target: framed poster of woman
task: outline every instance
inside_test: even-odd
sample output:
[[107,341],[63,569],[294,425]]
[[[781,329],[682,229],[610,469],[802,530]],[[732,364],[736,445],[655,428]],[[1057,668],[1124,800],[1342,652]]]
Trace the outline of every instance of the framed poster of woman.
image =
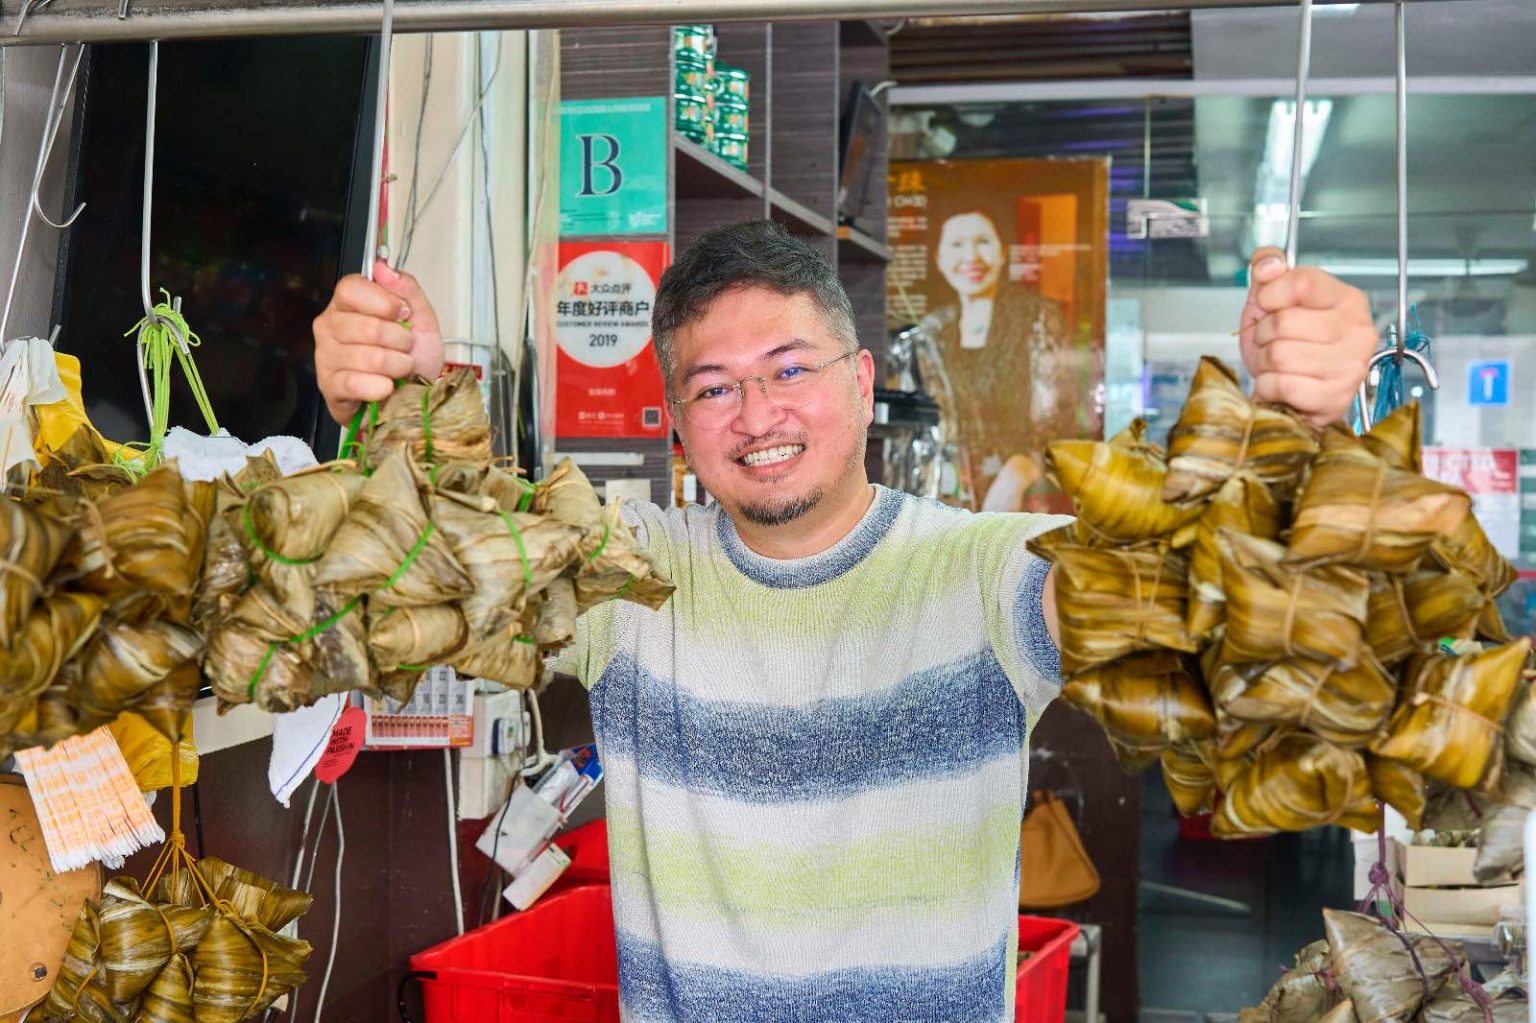
[[1103,353],[1108,236],[1108,161],[1005,159],[895,163],[891,164],[889,230],[895,259],[887,276],[887,305],[894,326],[923,325],[920,364],[926,387],[939,401],[949,440],[959,446],[973,506],[988,510],[1066,510],[1066,503],[1042,480],[1041,457],[1045,443],[1058,438],[1101,435],[1103,408]]

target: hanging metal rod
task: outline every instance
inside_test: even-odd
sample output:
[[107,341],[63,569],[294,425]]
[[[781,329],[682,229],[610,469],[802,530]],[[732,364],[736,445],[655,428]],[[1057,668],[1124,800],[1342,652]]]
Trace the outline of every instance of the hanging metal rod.
[[[395,32],[456,31],[767,20],[1080,13],[1244,7],[1294,6],[1294,0],[399,0],[395,14]],[[18,36],[7,31],[26,0],[0,0],[0,46],[31,43],[114,42],[272,35],[378,34],[381,5],[377,0],[136,0],[128,18],[119,17],[119,0],[56,0],[30,11]]]

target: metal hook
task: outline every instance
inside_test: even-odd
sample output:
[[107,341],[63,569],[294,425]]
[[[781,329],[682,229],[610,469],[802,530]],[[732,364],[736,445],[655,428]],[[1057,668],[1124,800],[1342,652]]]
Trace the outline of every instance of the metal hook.
[[78,50],[67,82],[64,86],[61,94],[56,93],[51,96],[45,119],[43,147],[31,187],[30,200],[31,208],[43,222],[56,230],[64,230],[72,226],[87,206],[83,201],[61,222],[54,222],[41,207],[40,192],[45,168],[49,161],[68,106],[68,99],[73,90],[82,61],[85,48],[82,44]]
[[383,12],[380,40],[380,49],[371,173],[369,181],[367,226],[366,230],[363,274],[371,282],[374,278],[374,267],[377,256],[379,228],[378,219],[379,210],[378,191],[382,183],[385,136],[387,128],[387,103],[392,46],[392,27],[394,0],[383,0]]
[[17,36],[21,35],[26,20],[33,11],[40,10],[53,2],[53,0],[23,0],[18,16],[14,32]]
[[1295,96],[1286,247],[1287,263],[1291,268],[1297,264],[1299,220],[1302,186],[1303,144],[1305,140],[1305,115],[1311,58],[1312,20],[1312,0],[1300,0],[1300,29]]
[[1372,428],[1373,424],[1368,392],[1368,385],[1371,374],[1381,365],[1388,361],[1406,360],[1417,365],[1425,376],[1426,384],[1431,390],[1439,389],[1438,375],[1429,359],[1420,351],[1403,347],[1383,349],[1374,354],[1367,363],[1366,379],[1360,383],[1357,398],[1360,408],[1362,433]]
[[67,44],[61,47],[55,79],[49,101],[32,182],[29,206],[24,212],[15,258],[10,277],[3,310],[0,314],[0,340],[4,339],[12,309],[21,266],[29,235],[34,211],[43,216],[44,221],[55,227],[68,226],[79,213],[79,209],[64,225],[56,225],[42,213],[38,205],[38,194],[44,169],[62,118],[61,91],[65,99],[72,88],[84,50],[83,44],[78,47],[68,86],[64,87],[64,70],[69,48]]

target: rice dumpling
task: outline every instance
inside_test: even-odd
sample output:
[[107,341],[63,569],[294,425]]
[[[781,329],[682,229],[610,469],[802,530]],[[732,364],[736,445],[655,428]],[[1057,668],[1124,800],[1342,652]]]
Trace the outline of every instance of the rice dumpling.
[[370,602],[368,621],[368,645],[382,672],[394,672],[403,665],[423,667],[440,664],[463,647],[470,634],[463,614],[457,605],[445,604],[419,608],[376,607],[375,602]]
[[286,642],[311,628],[311,623],[292,618],[280,602],[262,585],[253,586],[210,634],[204,671],[217,696],[226,704],[253,703],[267,711],[284,712],[308,704],[317,685],[313,669],[303,658],[297,646]]
[[1471,789],[1496,776],[1503,761],[1504,723],[1530,649],[1529,638],[1479,653],[1456,656],[1433,654],[1411,661],[1406,676],[1411,682],[1390,721],[1387,733],[1370,746],[1376,754],[1403,760],[1430,777],[1460,788]]
[[1137,654],[1081,672],[1067,680],[1062,692],[1063,699],[1090,714],[1125,746],[1140,749],[1160,749],[1168,745],[1212,739],[1216,732],[1216,721],[1205,693],[1189,673],[1179,655],[1165,651]]
[[1474,513],[1463,518],[1458,526],[1448,535],[1437,538],[1431,546],[1431,554],[1447,571],[1460,571],[1471,577],[1481,592],[1490,597],[1496,597],[1508,589],[1518,577],[1518,571],[1493,545]]
[[548,652],[562,649],[574,640],[578,613],[575,590],[572,580],[562,577],[552,581],[545,590],[533,631],[533,636],[541,651]]
[[156,976],[144,994],[134,1023],[195,1023],[195,1011],[193,997],[194,976],[190,960],[186,954],[176,954]]
[[206,856],[197,861],[197,869],[209,886],[215,898],[230,905],[244,922],[257,924],[272,931],[279,931],[308,911],[313,902],[313,896],[284,886],[253,871],[240,868],[213,856]]
[[1222,572],[1227,604],[1224,656],[1234,660],[1261,661],[1301,657],[1345,668],[1353,667],[1361,658],[1369,595],[1369,580],[1363,573],[1337,566],[1305,571],[1287,564],[1285,548],[1266,540],[1223,530],[1218,539],[1222,554]]
[[488,497],[469,498],[451,494],[434,495],[430,504],[433,518],[457,560],[473,582],[474,591],[460,602],[471,632],[479,637],[499,630],[521,616],[525,596],[543,589],[575,563],[585,531],[580,527],[548,517],[501,511]]
[[1069,675],[1140,651],[1160,648],[1194,653],[1199,645],[1186,629],[1187,585],[1187,560],[1178,553],[1160,549],[1118,549],[1064,548],[1059,551],[1055,579],[1061,634],[1062,669]]
[[1420,405],[1415,401],[1410,401],[1396,409],[1373,425],[1359,440],[1366,450],[1395,469],[1416,474],[1422,474],[1422,426]]
[[239,1023],[258,1015],[280,997],[303,983],[306,977],[302,967],[312,951],[307,942],[285,938],[255,924],[241,922],[233,916],[220,911],[193,955],[194,976],[193,995],[197,1023]]
[[676,588],[658,571],[649,556],[640,548],[628,527],[623,524],[617,502],[605,511],[587,477],[568,457],[538,486],[531,510],[584,529],[584,536],[579,545],[580,565],[576,581],[576,595],[579,610],[584,611],[601,602],[618,597],[653,608],[659,608]]
[[1458,982],[1447,982],[1438,996],[1424,1005],[1417,1023],[1525,1023],[1528,1019],[1528,1005],[1523,999],[1513,998],[1493,999],[1489,1005],[1489,1013],[1485,1013],[1483,1007],[1463,990]]
[[1212,822],[1213,833],[1225,836],[1307,830],[1318,825],[1335,824],[1370,833],[1380,826],[1381,814],[1372,794],[1370,778],[1361,754],[1343,749],[1313,735],[1299,731],[1276,735],[1257,751],[1253,763],[1234,778]]
[[1216,494],[1197,522],[1194,542],[1190,550],[1190,579],[1189,632],[1196,637],[1205,638],[1225,619],[1225,597],[1221,572],[1220,531],[1226,530],[1270,540],[1278,540],[1281,524],[1281,506],[1269,488],[1258,480],[1242,476],[1229,479]]
[[408,454],[415,463],[432,463],[456,460],[485,463],[492,458],[490,427],[478,380],[472,369],[457,369],[430,383],[421,378],[400,384],[389,397],[379,404],[376,421],[366,439],[366,453],[369,466],[376,469],[397,452]]
[[82,587],[109,596],[139,590],[190,598],[202,573],[205,524],[198,519],[198,510],[188,503],[185,485],[173,462],[166,462],[146,475],[131,487],[84,506],[75,545],[70,556],[82,578]]
[[174,669],[194,661],[202,651],[203,639],[191,628],[165,620],[154,620],[139,627],[110,621],[104,622],[83,654],[84,667],[71,692],[72,701],[84,717],[103,716],[109,720],[125,709],[129,709],[157,683],[165,679]]
[[61,667],[81,650],[96,628],[102,614],[103,600],[91,594],[60,592],[43,600],[29,617],[25,627],[8,649],[0,651],[0,735],[5,735],[15,728],[21,716],[57,676]]
[[1361,451],[1326,451],[1317,457],[1299,494],[1291,527],[1289,561],[1300,565],[1344,564],[1395,573],[1411,571],[1436,540],[1453,534],[1470,512],[1470,499],[1464,492],[1415,474],[1392,468],[1387,462]]
[[1261,1004],[1254,1010],[1244,1010],[1240,1023],[1251,1020],[1255,1023],[1313,1023],[1324,1015],[1331,1000],[1331,993],[1323,975],[1328,965],[1330,952],[1327,942],[1320,940],[1307,945],[1298,952],[1293,965],[1270,990]]
[[87,900],[75,923],[53,986],[44,1002],[32,1011],[27,1018],[45,1023],[75,1023],[127,1023],[127,1017],[113,1004],[107,991],[100,950],[99,919],[95,905]]
[[401,447],[383,461],[366,482],[355,504],[315,569],[314,585],[345,597],[371,592],[395,606],[423,606],[459,600],[474,593],[474,583],[453,555],[443,535],[428,518],[419,494],[421,476]]
[[1443,638],[1470,638],[1486,601],[1471,577],[1458,571],[1443,572],[1419,572],[1406,576],[1380,576],[1372,580],[1366,636],[1367,641],[1384,665],[1396,665],[1429,648]]
[[1049,444],[1045,460],[1047,473],[1073,500],[1081,522],[1108,541],[1127,543],[1171,536],[1192,523],[1202,513],[1199,505],[1180,507],[1163,502],[1161,495],[1168,470],[1161,450],[1149,444],[1118,441],[1061,440]]
[[1299,657],[1273,663],[1252,679],[1239,695],[1222,703],[1223,712],[1244,722],[1295,725],[1343,747],[1364,747],[1377,733],[1393,710],[1397,693],[1396,680],[1367,653],[1354,668],[1344,669]]
[[365,483],[365,477],[341,466],[322,465],[264,484],[250,493],[245,504],[242,519],[245,540],[268,557],[274,554],[291,562],[309,562],[318,559],[324,552],[359,496]]
[[53,505],[31,506],[7,497],[0,497],[0,646],[9,647],[25,626],[36,602],[44,592],[44,583],[60,561],[69,545],[71,530]]
[[1341,990],[1354,1003],[1356,1014],[1365,1021],[1411,1020],[1427,1000],[1433,999],[1465,966],[1464,956],[1455,945],[1450,943],[1451,956],[1439,940],[1423,935],[1410,935],[1391,930],[1377,918],[1358,913],[1323,909],[1325,931],[1331,950],[1331,968]]
[[1372,792],[1377,799],[1385,803],[1401,814],[1411,829],[1418,830],[1422,827],[1427,801],[1427,782],[1422,774],[1404,762],[1368,754],[1365,758],[1371,781]]
[[177,952],[191,950],[204,936],[212,922],[213,911],[207,908],[157,907],[143,897],[136,883],[131,878],[119,877],[105,884],[99,907],[100,944],[108,992],[113,1001],[123,1004],[137,999]]
[[[1505,750],[1511,759],[1530,766],[1536,766],[1536,684],[1523,680],[1518,685],[1505,726]],[[5,720],[0,716],[0,725]]]
[[1190,743],[1171,747],[1163,752],[1160,758],[1165,783],[1176,807],[1181,815],[1188,816],[1211,809],[1216,782],[1211,766],[1212,754],[1208,743]]
[[1161,495],[1164,501],[1180,503],[1197,500],[1216,492],[1229,478],[1242,473],[1272,485],[1281,496],[1287,495],[1319,447],[1314,429],[1286,408],[1252,403],[1242,390],[1237,374],[1215,358],[1201,358],[1187,401],[1169,436],[1168,474]]

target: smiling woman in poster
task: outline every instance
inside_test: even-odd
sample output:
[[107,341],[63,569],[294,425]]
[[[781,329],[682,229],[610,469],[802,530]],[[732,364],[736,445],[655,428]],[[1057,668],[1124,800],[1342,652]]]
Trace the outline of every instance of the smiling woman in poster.
[[935,365],[924,368],[941,380],[939,400],[952,436],[966,453],[972,484],[984,510],[1021,511],[1026,493],[1041,477],[1040,440],[1073,436],[1081,432],[1077,406],[1085,394],[1086,354],[1078,352],[1060,306],[1010,275],[1009,241],[999,227],[1007,221],[987,209],[973,205],[930,211],[930,253],[949,291],[924,320],[935,347],[927,355]]

